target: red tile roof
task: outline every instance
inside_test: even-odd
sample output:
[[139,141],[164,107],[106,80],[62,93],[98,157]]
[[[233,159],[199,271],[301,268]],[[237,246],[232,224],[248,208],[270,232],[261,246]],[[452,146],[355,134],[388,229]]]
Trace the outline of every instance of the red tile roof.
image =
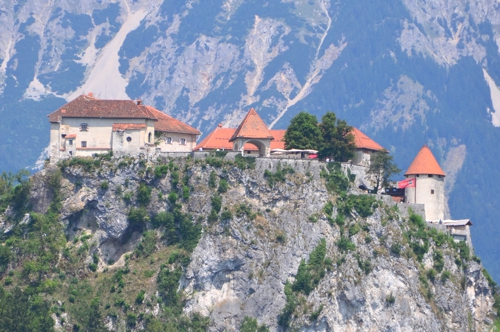
[[229,141],[231,142],[238,138],[247,138],[274,139],[267,126],[254,109],[252,107],[238,127]]
[[353,128],[352,133],[354,137],[354,141],[356,146],[356,148],[361,149],[373,150],[374,151],[384,150],[384,148],[370,138],[365,134],[358,129],[354,127]]
[[154,116],[158,121],[154,123],[155,131],[166,132],[180,133],[196,135],[201,135],[200,131],[172,117],[150,106],[139,106],[144,108]]
[[[208,150],[214,150],[218,149],[223,150],[233,150],[233,144],[229,141],[236,131],[236,128],[223,128],[219,125],[209,134],[194,148],[195,152],[201,148]],[[283,138],[286,130],[270,130],[269,132],[274,138],[271,142],[270,149],[284,149],[284,143]],[[258,151],[258,148],[252,144],[247,143],[244,147],[244,151]]]
[[156,120],[153,115],[142,107],[138,106],[135,101],[129,100],[102,100],[86,95],[81,95],[63,106],[54,112],[48,115],[50,122],[59,122],[62,117],[102,118],[132,118],[151,119]]
[[429,148],[425,144],[419,152],[406,172],[405,175],[429,174],[434,175],[440,175],[445,176],[445,174]]
[[121,123],[119,124],[113,124],[112,127],[112,131],[116,131],[133,130],[140,130],[146,128],[146,124],[141,124],[125,123]]
[[75,134],[68,134],[63,138],[68,139],[75,139],[77,135]]

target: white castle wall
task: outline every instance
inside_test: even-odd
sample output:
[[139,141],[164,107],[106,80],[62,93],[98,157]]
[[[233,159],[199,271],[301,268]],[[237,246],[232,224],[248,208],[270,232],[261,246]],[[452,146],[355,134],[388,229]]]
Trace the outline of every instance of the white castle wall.
[[[425,210],[426,220],[444,220],[444,214],[445,198],[444,193],[444,177],[435,175],[430,175],[424,174],[416,177],[416,187],[406,188],[405,190],[406,202],[410,203],[425,204]],[[410,178],[414,176],[409,176]]]

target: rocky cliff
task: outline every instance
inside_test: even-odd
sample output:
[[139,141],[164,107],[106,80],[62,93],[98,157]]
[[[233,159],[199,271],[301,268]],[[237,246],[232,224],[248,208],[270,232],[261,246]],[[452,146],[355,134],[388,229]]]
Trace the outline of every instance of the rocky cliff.
[[22,185],[28,189],[13,194],[10,205],[0,217],[3,247],[9,250],[8,260],[2,260],[2,294],[14,293],[17,285],[27,293],[35,293],[50,307],[56,330],[105,329],[113,331],[136,330],[186,330],[235,331],[254,319],[263,327],[275,331],[293,330],[310,331],[391,331],[406,330],[485,331],[491,328],[495,316],[492,290],[480,264],[466,246],[456,244],[449,236],[427,227],[420,216],[423,207],[416,205],[394,204],[389,200],[359,192],[355,184],[363,174],[362,168],[339,167],[314,161],[242,158],[221,154],[203,158],[153,159],[115,158],[75,159],[48,166]]

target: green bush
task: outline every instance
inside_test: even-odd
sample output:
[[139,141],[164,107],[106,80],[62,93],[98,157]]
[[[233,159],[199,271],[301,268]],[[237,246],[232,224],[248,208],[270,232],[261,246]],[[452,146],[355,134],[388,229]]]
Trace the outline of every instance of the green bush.
[[175,204],[178,199],[178,197],[176,193],[175,192],[171,192],[168,196],[168,198],[169,202],[173,205],[175,205]]
[[221,179],[219,183],[218,192],[221,193],[226,193],[228,190],[228,183],[225,179]]
[[151,193],[152,189],[145,184],[141,183],[138,188],[136,199],[140,206],[147,206],[149,203],[151,199]]
[[100,188],[104,190],[107,190],[109,187],[109,182],[106,180],[102,181],[100,184]]
[[323,208],[323,210],[327,216],[331,217],[333,213],[333,207],[334,207],[332,202],[330,201],[328,201]]
[[168,172],[169,170],[169,166],[167,165],[162,165],[160,166],[156,166],[154,172],[155,177],[157,178],[161,178],[165,176]]
[[351,182],[348,176],[347,176],[342,172],[340,163],[327,163],[327,170],[323,169],[320,174],[321,177],[325,179],[326,183],[326,187],[329,192],[340,194],[341,192],[345,192],[349,187]]
[[450,271],[446,270],[444,271],[443,271],[441,276],[441,280],[444,284],[451,276],[451,275]]
[[212,171],[209,176],[209,181],[208,183],[210,188],[216,188],[217,184],[217,176],[215,172],[213,171]]
[[151,255],[155,250],[156,248],[156,236],[154,231],[146,231],[143,235],[141,241],[137,247],[136,246],[135,252],[136,256],[141,257],[147,257]]
[[240,332],[269,332],[269,329],[263,324],[264,325],[259,325],[257,321],[257,319],[246,316],[245,316],[240,326],[239,331]]
[[172,189],[177,189],[179,183],[180,177],[180,175],[178,171],[173,171],[171,174],[171,183]]
[[356,247],[354,243],[353,243],[347,238],[343,236],[342,235],[340,239],[337,243],[338,248],[343,252],[350,251],[354,251]]
[[145,208],[141,207],[142,208],[131,208],[128,214],[128,220],[133,224],[140,225],[144,224],[149,221],[149,217]]
[[400,255],[402,246],[401,245],[399,242],[394,242],[391,246],[390,250],[394,255],[398,256]]
[[189,199],[190,191],[189,187],[187,186],[183,186],[183,191],[182,196],[184,200],[188,200]]
[[212,209],[217,213],[219,213],[221,209],[222,205],[222,200],[221,196],[217,195],[213,195],[215,196],[212,196],[211,201]]
[[127,191],[123,196],[123,200],[127,202],[128,203],[130,203],[133,195],[131,191]]
[[343,211],[347,216],[354,209],[361,217],[365,218],[373,214],[372,205],[373,207],[377,199],[371,195],[356,195],[348,194],[343,204],[339,204],[339,209],[341,206]]
[[127,316],[127,325],[131,327],[135,326],[137,322],[137,316],[133,313],[128,313]]
[[434,263],[433,265],[437,272],[441,272],[443,270],[444,266],[444,259],[443,255],[441,251],[436,250],[434,253],[433,257]]
[[428,279],[432,282],[436,281],[435,280],[435,276],[436,278],[437,273],[435,269],[431,268],[432,269],[429,269],[426,273]]
[[135,302],[137,304],[142,304],[144,301],[145,296],[146,292],[143,290],[141,290],[136,297]]
[[392,305],[394,304],[396,299],[394,295],[391,292],[390,294],[386,296],[386,302],[388,305]]
[[233,216],[232,215],[231,211],[227,209],[225,209],[221,214],[221,220],[231,220]]
[[255,157],[245,157],[239,154],[235,156],[235,160],[234,162],[237,167],[243,170],[246,169],[255,169],[256,159]]
[[357,234],[361,229],[359,225],[355,223],[353,224],[349,227],[349,236],[353,236]]
[[268,186],[273,187],[276,182],[281,182],[281,183],[285,182],[286,178],[286,174],[292,174],[295,172],[293,168],[289,167],[284,167],[283,169],[280,162],[278,162],[277,169],[274,173],[266,169],[264,175],[264,176],[268,181]]

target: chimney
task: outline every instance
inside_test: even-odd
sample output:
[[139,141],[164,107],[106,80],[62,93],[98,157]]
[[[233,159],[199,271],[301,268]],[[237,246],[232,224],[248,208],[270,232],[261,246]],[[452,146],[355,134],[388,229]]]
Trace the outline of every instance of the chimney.
[[88,92],[88,97],[89,97],[93,98],[94,96],[93,92]]
[[137,105],[142,105],[142,100],[140,99],[137,100]]
[[222,123],[219,123],[218,127],[221,128],[222,128]]

